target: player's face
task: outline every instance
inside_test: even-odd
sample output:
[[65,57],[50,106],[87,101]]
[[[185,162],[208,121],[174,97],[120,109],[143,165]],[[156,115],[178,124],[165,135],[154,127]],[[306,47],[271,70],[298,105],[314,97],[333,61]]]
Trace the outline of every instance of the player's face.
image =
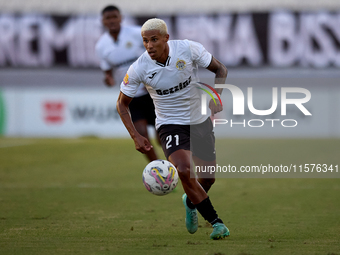
[[119,32],[120,29],[121,17],[120,13],[116,10],[112,10],[114,11],[107,11],[103,14],[102,21],[104,26],[111,32]]
[[150,30],[148,31],[143,31],[142,34],[143,42],[144,46],[148,53],[151,58],[151,59],[156,60],[162,63],[164,63],[166,60],[168,56],[168,46],[167,42],[169,38],[169,34],[162,35],[159,30]]

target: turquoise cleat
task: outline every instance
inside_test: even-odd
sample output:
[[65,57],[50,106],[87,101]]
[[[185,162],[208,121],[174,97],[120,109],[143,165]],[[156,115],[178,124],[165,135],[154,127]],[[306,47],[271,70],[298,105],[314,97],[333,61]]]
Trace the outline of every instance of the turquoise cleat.
[[230,234],[229,229],[222,223],[215,223],[213,226],[213,231],[210,236],[210,238],[214,240],[223,239],[226,237],[228,237]]
[[182,197],[182,201],[185,207],[186,211],[186,217],[185,221],[186,223],[186,227],[189,233],[193,234],[197,231],[198,227],[198,220],[197,209],[191,209],[187,206],[186,199],[187,201],[187,196],[185,193]]

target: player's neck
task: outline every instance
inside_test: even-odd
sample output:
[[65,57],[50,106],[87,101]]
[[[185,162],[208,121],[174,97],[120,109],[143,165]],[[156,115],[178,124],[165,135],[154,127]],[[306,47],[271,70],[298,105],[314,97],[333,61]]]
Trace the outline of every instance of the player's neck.
[[119,27],[119,30],[113,31],[109,31],[110,34],[114,40],[115,41],[119,40],[118,39],[118,36],[121,29]]
[[169,55],[169,47],[167,43],[166,45],[165,50],[161,56],[157,59],[156,60],[156,61],[165,65]]

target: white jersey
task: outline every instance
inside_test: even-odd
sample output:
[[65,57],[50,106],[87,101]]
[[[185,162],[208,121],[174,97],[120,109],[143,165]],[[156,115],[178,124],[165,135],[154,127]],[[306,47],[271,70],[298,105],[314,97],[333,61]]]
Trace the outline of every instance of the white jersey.
[[[116,84],[120,84],[122,81],[129,67],[145,50],[142,39],[141,35],[141,31],[140,27],[134,26],[121,26],[121,29],[118,35],[117,41],[115,41],[110,34],[106,32],[101,36],[96,44],[95,50],[100,60],[100,67],[103,71],[107,71],[113,69],[114,78]],[[143,84],[141,84],[135,97],[141,96],[147,94],[147,92]]]
[[130,67],[121,85],[121,92],[130,97],[134,97],[141,82],[145,84],[145,86],[154,102],[156,114],[156,128],[158,129],[161,125],[168,124],[177,124],[181,125],[200,124],[208,118],[201,114],[200,92],[198,83],[199,79],[197,73],[198,66],[206,68],[211,63],[212,55],[199,43],[187,40],[175,40],[168,41],[169,49],[169,55],[165,64],[163,64],[151,59],[146,51]]

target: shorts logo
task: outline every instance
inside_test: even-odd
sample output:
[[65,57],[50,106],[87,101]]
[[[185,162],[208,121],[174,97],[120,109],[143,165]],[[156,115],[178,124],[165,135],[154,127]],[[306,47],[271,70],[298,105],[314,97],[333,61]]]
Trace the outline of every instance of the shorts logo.
[[129,81],[128,78],[129,80],[129,76],[130,75],[126,74],[123,80],[123,84],[126,85],[130,82]]
[[183,60],[179,60],[178,58],[178,61],[176,63],[176,68],[179,70],[184,70],[186,66],[186,62]]

